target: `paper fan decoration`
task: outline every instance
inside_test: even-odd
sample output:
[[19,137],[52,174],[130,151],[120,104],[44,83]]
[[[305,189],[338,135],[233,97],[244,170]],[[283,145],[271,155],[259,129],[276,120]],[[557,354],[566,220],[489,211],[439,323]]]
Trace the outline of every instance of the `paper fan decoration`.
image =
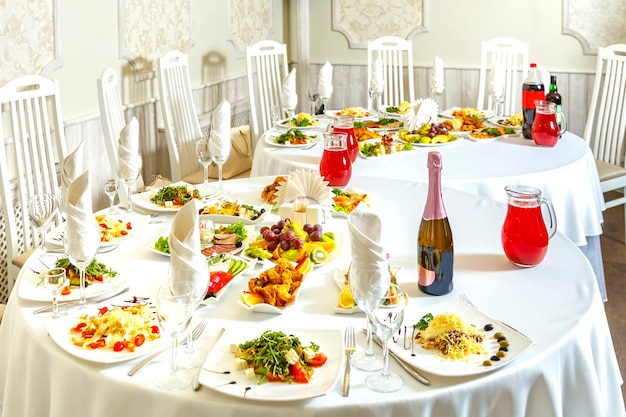
[[439,112],[438,104],[434,99],[430,98],[423,99],[418,99],[413,107],[413,114],[408,124],[408,130],[415,130],[423,124],[431,121],[435,121]]
[[277,186],[276,197],[276,203],[279,206],[285,203],[290,203],[297,199],[305,198],[311,201],[324,206],[333,205],[332,195],[332,190],[328,185],[328,181],[324,181],[322,177],[317,172],[304,170],[297,170],[290,174],[288,180]]

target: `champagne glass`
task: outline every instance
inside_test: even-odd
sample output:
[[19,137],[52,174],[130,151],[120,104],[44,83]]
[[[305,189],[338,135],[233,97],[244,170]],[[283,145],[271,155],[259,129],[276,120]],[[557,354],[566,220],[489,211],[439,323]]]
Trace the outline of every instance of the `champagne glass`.
[[195,275],[194,284],[193,282],[194,290],[191,295],[192,297],[192,312],[189,316],[187,327],[185,346],[182,357],[180,359],[179,364],[182,369],[193,369],[201,366],[208,353],[208,351],[204,349],[199,349],[194,346],[191,324],[193,317],[193,312],[199,307],[201,302],[205,299],[210,281],[210,275],[207,264],[203,271],[206,272],[200,276]]
[[360,351],[352,355],[351,362],[356,369],[369,372],[378,370],[383,367],[383,359],[380,355],[376,354],[373,348],[372,331],[372,325],[369,313],[372,305],[379,304],[389,289],[390,281],[390,274],[380,274],[370,271],[359,271],[353,264],[350,269],[348,277],[349,287],[352,293],[354,299],[358,306],[365,312],[367,328],[367,345],[365,351]]
[[330,93],[326,96],[324,96],[320,95],[320,99],[322,100],[324,112],[323,114],[326,115],[327,118],[329,118],[326,114],[327,108],[327,104],[331,97]]
[[270,114],[273,126],[274,125],[282,120],[282,111],[280,105],[276,104],[275,104],[271,106],[270,110]]
[[217,135],[211,134],[209,140],[209,148],[213,162],[218,166],[218,179],[217,190],[221,191],[223,190],[222,175],[222,168],[224,164],[228,159],[230,155],[231,146],[230,137],[226,140],[220,140]]
[[128,202],[127,207],[127,213],[133,213],[132,199],[131,196],[135,186],[136,179],[140,177],[142,166],[142,160],[141,155],[133,155],[129,157],[121,158],[120,157],[118,173],[120,178],[124,181],[127,191]]
[[65,252],[72,264],[79,269],[80,284],[78,308],[84,309],[87,305],[85,293],[85,273],[86,269],[91,263],[95,257],[98,251],[100,243],[100,236],[97,223],[87,222],[90,224],[80,225],[80,230],[73,230],[74,228],[69,229],[70,225],[66,228],[63,241]]
[[51,292],[52,296],[52,306],[53,306],[51,318],[55,319],[60,316],[58,302],[57,297],[60,289],[66,286],[67,282],[66,276],[66,272],[65,268],[56,267],[49,270],[45,270],[43,277],[43,283],[44,287]]
[[47,255],[46,240],[46,235],[51,226],[51,222],[56,210],[56,199],[54,195],[50,193],[46,193],[42,194],[35,194],[28,203],[28,211],[30,220],[36,227],[39,232],[42,246],[43,255]]
[[370,289],[372,301],[378,299],[378,302],[372,302],[367,306],[373,327],[376,334],[382,341],[383,349],[383,367],[381,372],[374,373],[369,375],[366,380],[367,386],[371,389],[378,392],[391,392],[399,390],[403,384],[402,378],[398,375],[390,371],[389,364],[389,351],[388,342],[391,337],[399,331],[403,321],[406,302],[404,292],[397,284],[391,284],[386,294],[381,297],[379,286],[375,284]]
[[195,149],[197,158],[199,163],[203,166],[204,171],[204,175],[203,186],[208,187],[209,183],[209,173],[208,175],[209,166],[212,161],[211,154],[209,150],[209,143],[208,139],[203,138],[196,141]]
[[179,369],[178,362],[178,356],[179,336],[185,332],[189,324],[194,304],[194,298],[193,294],[195,289],[192,283],[188,282],[169,282],[158,289],[155,305],[156,313],[161,329],[170,336],[172,344],[171,346],[170,367],[169,373],[161,374],[155,379],[155,385],[162,390],[175,391],[181,390],[191,385],[192,379],[192,374],[185,370]]
[[115,198],[118,193],[119,186],[119,182],[118,178],[110,178],[105,181],[104,188],[105,193],[109,198],[110,202],[109,211],[110,214],[115,214],[117,211],[114,204]]
[[316,87],[311,86],[307,88],[307,97],[309,101],[311,106],[311,111],[310,113],[313,117],[315,114],[315,106],[318,101],[319,101],[320,97],[319,93],[317,91]]
[[488,89],[491,97],[494,104],[494,111],[497,116],[501,116],[504,112],[503,113],[504,93],[504,88],[497,88],[493,83],[489,83]]

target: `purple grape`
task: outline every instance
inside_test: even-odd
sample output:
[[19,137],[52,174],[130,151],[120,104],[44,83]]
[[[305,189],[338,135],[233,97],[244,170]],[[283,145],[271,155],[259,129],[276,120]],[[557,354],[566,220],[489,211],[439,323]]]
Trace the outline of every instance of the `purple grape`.
[[284,233],[284,239],[290,241],[291,241],[296,238],[295,233],[293,230],[288,230],[282,233]]
[[270,230],[272,230],[267,226],[263,226],[260,230],[260,234],[263,235],[264,235],[265,231]]
[[267,249],[269,252],[273,252],[277,248],[278,244],[278,242],[276,241],[272,241],[267,244]]
[[313,227],[313,231],[316,231],[321,233],[323,229],[323,228],[321,224],[315,224]]
[[313,226],[311,224],[307,223],[303,225],[303,228],[304,232],[309,233],[312,231],[313,231]]
[[314,242],[318,242],[322,240],[322,232],[320,231],[315,231],[310,234],[310,240]]
[[296,238],[291,241],[292,248],[299,249],[303,246],[303,242],[301,238]]
[[280,220],[276,225],[278,228],[282,230],[285,226],[286,225],[286,221],[284,220]]
[[272,228],[272,232],[277,236],[281,233],[281,229],[280,229],[276,227],[277,228]]
[[280,243],[280,246],[283,251],[289,250],[291,246],[291,242],[286,240],[282,240]]
[[264,240],[268,242],[271,242],[275,240],[275,233],[268,229],[263,235]]

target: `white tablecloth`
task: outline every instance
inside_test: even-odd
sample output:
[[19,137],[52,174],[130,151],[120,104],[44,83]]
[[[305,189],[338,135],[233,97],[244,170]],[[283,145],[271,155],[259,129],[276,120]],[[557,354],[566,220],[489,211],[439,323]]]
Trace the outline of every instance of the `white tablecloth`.
[[[32,315],[32,311],[43,304],[19,299],[17,290],[23,281],[19,277],[0,328],[0,403],[5,417],[35,416],[82,417],[108,417],[117,415],[160,416],[317,416],[471,416],[614,417],[624,415],[624,404],[620,387],[622,382],[599,292],[589,263],[572,242],[559,233],[551,241],[546,259],[536,268],[520,269],[505,259],[500,242],[500,228],[506,211],[503,205],[483,197],[445,188],[444,199],[454,235],[455,253],[455,290],[444,297],[426,296],[416,288],[416,235],[426,191],[424,183],[361,177],[354,180],[354,186],[369,189],[383,221],[383,243],[391,255],[391,264],[403,267],[397,279],[410,295],[409,311],[466,293],[481,311],[514,326],[533,340],[535,345],[515,361],[494,372],[468,377],[441,377],[429,375],[433,383],[428,387],[417,383],[393,361],[392,370],[402,375],[405,387],[393,394],[372,393],[365,385],[366,373],[353,370],[350,397],[342,397],[340,380],[325,396],[303,401],[274,403],[251,401],[224,396],[206,387],[195,393],[191,388],[175,393],[160,391],[154,387],[154,377],[168,368],[166,354],[131,378],[125,374],[139,359],[112,365],[91,363],[67,354],[48,337],[44,325],[46,314]],[[316,269],[305,279],[297,304],[282,316],[248,312],[236,303],[248,277],[238,279],[216,302],[195,312],[198,318],[208,318],[210,325],[196,344],[210,346],[219,327],[242,326],[257,329],[303,328],[342,329],[347,325],[363,326],[365,316],[333,314],[339,290],[333,280],[333,270],[350,262],[349,244],[345,240],[342,252],[335,262]],[[158,232],[167,226],[168,216],[162,215],[141,234],[118,248],[131,258],[131,290],[120,298],[152,295],[167,273],[168,259],[148,250]],[[225,182],[227,189],[247,203],[260,204],[260,189],[274,179],[269,177]],[[334,219],[325,225],[326,230],[345,231],[345,219]],[[357,335],[358,350],[364,347],[364,336]],[[36,255],[27,265],[40,268]],[[277,221],[275,214],[265,220]]]
[[[554,206],[559,230],[581,248],[589,258],[597,277],[602,297],[606,300],[606,292],[599,236],[602,232],[604,201],[593,155],[584,141],[573,133],[566,133],[554,148],[540,147],[520,136],[507,138],[487,143],[479,143],[464,139],[445,146],[417,148],[410,152],[402,152],[392,155],[366,159],[360,157],[353,165],[353,178],[364,176],[427,182],[428,172],[426,167],[427,153],[433,149],[441,152],[443,160],[442,180],[444,186],[473,193],[506,203],[507,197],[504,187],[510,184],[522,184],[536,187],[542,191],[544,197],[551,200]],[[266,143],[262,136],[256,146],[251,175],[256,176],[287,174],[298,168],[319,171],[319,163],[323,150],[322,143],[309,150],[279,148]],[[279,130],[273,129],[269,134],[276,134]]]

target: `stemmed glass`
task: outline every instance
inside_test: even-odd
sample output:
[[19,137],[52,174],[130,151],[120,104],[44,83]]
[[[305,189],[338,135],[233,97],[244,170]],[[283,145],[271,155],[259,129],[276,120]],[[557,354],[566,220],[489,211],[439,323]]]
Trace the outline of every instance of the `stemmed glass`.
[[56,199],[54,195],[50,193],[45,193],[43,194],[35,194],[28,203],[28,208],[29,218],[39,231],[42,245],[43,256],[47,254],[46,241],[46,235],[51,226],[51,222],[56,210]]
[[136,180],[140,176],[142,168],[142,160],[141,155],[134,155],[134,156],[120,160],[118,173],[120,178],[124,181],[127,191],[128,202],[127,207],[127,213],[133,213],[132,199],[131,197],[134,189]]
[[324,114],[326,114],[327,108],[327,104],[331,97],[330,95],[326,96],[321,96],[320,94],[320,99],[321,99],[323,104]]
[[[402,386],[403,382],[400,376],[391,372],[389,366],[389,352],[388,341],[400,328],[403,321],[406,302],[403,290],[397,284],[391,284],[386,294],[381,297],[379,286],[375,285],[370,288],[372,303],[368,304],[370,318],[376,334],[382,341],[383,349],[383,368],[381,372],[374,373],[368,376],[366,380],[367,386],[371,389],[378,392],[391,392],[399,390]],[[376,298],[379,302],[373,302]]]
[[76,234],[66,228],[63,241],[64,245],[64,250],[70,261],[74,265],[78,268],[80,275],[80,288],[79,292],[80,298],[78,302],[78,308],[85,308],[87,304],[85,293],[85,270],[91,263],[95,257],[98,251],[100,243],[100,236],[97,223],[94,222],[89,225],[84,225],[84,229],[80,231],[81,235]]
[[497,88],[490,82],[488,89],[493,102],[495,103],[494,109],[497,116],[501,116],[503,114],[504,92],[504,88]]
[[378,116],[379,116],[379,102],[378,104],[379,99],[382,95],[382,91],[371,87],[368,90],[369,97],[371,98],[372,108],[371,110],[373,115]]
[[43,275],[43,283],[44,287],[50,291],[52,295],[52,306],[53,306],[51,318],[55,319],[60,316],[58,302],[57,297],[60,289],[66,286],[67,282],[66,276],[66,272],[65,268],[56,267],[45,271]]
[[310,113],[313,117],[315,114],[315,106],[318,101],[320,98],[320,96],[315,87],[308,86],[307,91],[307,97],[311,105],[311,113]]
[[209,139],[203,138],[196,141],[195,149],[197,158],[199,163],[203,166],[204,171],[204,175],[203,186],[209,186],[209,176],[208,172],[210,163],[211,165],[212,159],[211,154],[209,150]]
[[367,330],[367,345],[365,351],[360,351],[352,355],[351,362],[355,368],[364,371],[375,371],[383,368],[383,360],[381,356],[375,353],[373,348],[372,329],[371,319],[368,312],[373,309],[370,307],[380,302],[389,289],[390,283],[390,274],[377,274],[370,271],[359,271],[352,265],[349,272],[348,279],[350,289],[354,299],[357,304],[364,312],[366,316]]
[[211,134],[209,140],[209,148],[211,155],[212,160],[218,167],[218,179],[217,190],[223,190],[222,175],[222,168],[224,164],[228,159],[230,155],[231,145],[230,140],[221,141],[217,136]]
[[115,198],[118,193],[119,186],[119,182],[118,178],[110,178],[105,181],[104,188],[105,193],[109,198],[110,202],[109,211],[110,214],[115,214],[117,211],[114,204]]
[[194,305],[194,294],[195,288],[193,284],[189,282],[169,282],[158,289],[155,305],[156,313],[161,329],[170,336],[172,342],[170,362],[170,372],[165,374],[160,374],[155,381],[156,386],[161,389],[171,391],[176,391],[181,390],[189,386],[192,381],[192,376],[189,372],[179,369],[177,356],[179,343],[179,336],[184,333],[189,325]]
[[199,306],[206,296],[210,281],[210,274],[207,266],[205,269],[206,273],[202,275],[201,279],[194,280],[194,290],[192,293],[192,312],[190,315],[188,320],[184,354],[180,359],[180,367],[184,369],[192,369],[201,366],[204,361],[207,351],[203,349],[198,349],[194,347],[192,334],[192,330],[190,325],[193,317],[193,313]]

